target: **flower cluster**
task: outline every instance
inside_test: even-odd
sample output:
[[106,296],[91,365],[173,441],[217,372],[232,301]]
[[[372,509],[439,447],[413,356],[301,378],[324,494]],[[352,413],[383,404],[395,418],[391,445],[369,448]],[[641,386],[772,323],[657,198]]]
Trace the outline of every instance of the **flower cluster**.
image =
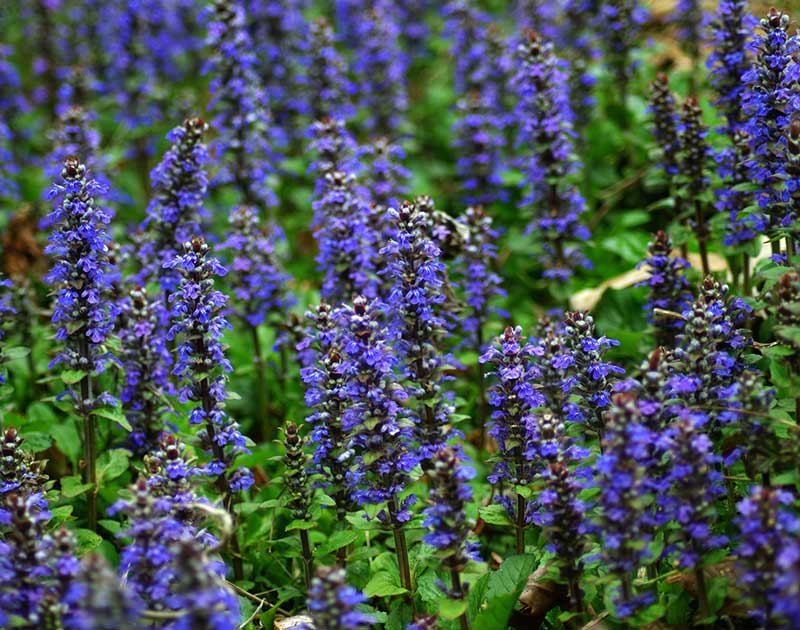
[[650,86],[650,110],[653,121],[653,133],[661,151],[662,159],[662,165],[668,175],[675,175],[678,171],[678,153],[680,149],[680,141],[677,130],[678,122],[678,116],[676,109],[675,98],[670,88],[667,75],[663,73],[658,73]]
[[397,207],[401,199],[407,192],[406,181],[410,178],[410,173],[402,164],[405,157],[405,153],[400,145],[391,141],[385,137],[377,137],[359,149],[358,156],[364,161],[366,168],[366,187],[370,194],[370,200],[376,207],[375,213],[382,214],[386,208]]
[[[546,401],[540,392],[533,387],[541,373],[532,360],[537,350],[522,334],[521,328],[508,327],[502,335],[496,338],[493,344],[481,358],[481,362],[491,364],[494,368],[486,374],[497,381],[490,387],[488,394],[489,403],[494,409],[491,415],[489,433],[498,443],[500,457],[489,477],[490,483],[495,484],[502,480],[507,481],[513,486],[524,486],[532,482],[537,466],[535,462],[529,461],[527,445],[529,441],[529,426],[535,409],[544,405]],[[515,508],[508,497],[497,497],[505,507],[511,517],[528,521],[530,507],[523,498]],[[520,515],[520,507],[524,507],[524,515]]]
[[285,242],[285,237],[281,229],[275,225],[270,225],[264,228],[260,227],[257,213],[251,208],[243,206],[232,212],[229,218],[230,231],[226,240],[219,248],[232,252],[232,259],[229,266],[230,286],[237,316],[254,327],[265,323],[271,315],[283,315],[293,303],[292,297],[287,293],[288,274],[280,267],[277,249]]
[[[748,588],[752,613],[757,622],[765,627],[782,627],[785,622],[794,623],[798,607],[796,601],[789,598],[782,588],[781,579],[786,569],[779,559],[786,550],[796,547],[800,541],[800,519],[790,511],[795,501],[794,496],[786,490],[766,488],[755,486],[749,496],[737,504],[739,515],[737,523],[743,537],[737,551],[744,572],[741,578]],[[795,617],[790,613],[794,610]]]
[[[352,476],[355,498],[361,504],[395,503],[408,486],[410,473],[419,460],[412,447],[414,425],[402,405],[409,395],[398,382],[394,371],[399,359],[390,344],[389,330],[382,323],[381,305],[376,301],[370,302],[362,296],[356,296],[351,305],[344,305],[339,313],[344,355],[341,368],[346,380],[344,388],[347,403],[342,415],[342,429],[351,435],[352,444],[358,451]],[[390,506],[390,519],[403,524],[411,518],[410,506],[414,500],[412,494],[399,506]]]
[[[347,584],[345,571],[337,567],[319,567],[308,594],[308,605],[313,621],[313,630],[366,630],[375,626],[375,618],[359,610],[357,606],[366,603],[367,599],[361,592]],[[312,626],[304,625],[301,630],[311,630]]]
[[90,630],[103,627],[116,628],[140,628],[140,610],[127,586],[114,573],[103,556],[93,553],[82,559],[81,565],[65,599],[70,606],[70,614],[63,620],[66,630]]
[[497,297],[503,297],[507,294],[501,286],[502,280],[498,273],[492,268],[497,254],[496,240],[499,232],[493,228],[492,218],[486,214],[481,206],[467,208],[457,220],[466,228],[467,240],[462,252],[455,262],[455,266],[460,272],[465,302],[470,312],[462,321],[463,330],[471,337],[470,343],[478,352],[483,352],[483,328],[491,314],[503,314],[491,304]]
[[589,239],[589,231],[579,222],[579,215],[585,210],[585,201],[571,179],[578,169],[578,162],[574,155],[572,122],[565,64],[555,56],[552,43],[543,41],[537,33],[528,32],[524,41],[517,47],[518,67],[514,82],[518,97],[517,116],[521,125],[518,145],[526,154],[526,184],[530,193],[523,203],[534,208],[534,220],[530,229],[541,238],[543,252],[540,258],[545,267],[544,278],[563,280],[569,278],[577,267],[589,267],[590,263],[581,253],[579,245],[573,242]]
[[330,25],[322,17],[312,22],[310,29],[310,38],[309,63],[305,88],[308,93],[311,118],[316,121],[327,119],[350,119],[354,113],[352,101],[355,90],[347,75],[345,62],[336,49],[334,35]]
[[428,227],[431,210],[427,198],[419,198],[414,203],[403,202],[398,209],[389,208],[392,237],[380,252],[387,262],[383,274],[390,284],[386,302],[390,317],[397,350],[404,361],[403,372],[409,383],[408,393],[419,403],[417,431],[421,460],[428,460],[443,446],[448,437],[446,427],[453,409],[442,387],[444,379],[443,370],[447,357],[443,354],[441,344],[449,328],[442,289],[446,268],[440,257],[441,251],[430,235]]
[[155,446],[164,427],[163,417],[165,412],[164,396],[174,394],[174,388],[170,381],[170,368],[173,363],[162,320],[164,307],[161,301],[148,294],[147,288],[132,287],[122,305],[119,332],[121,345],[120,358],[124,371],[123,383],[120,397],[126,417],[132,429],[128,439],[136,452],[146,452]]
[[359,107],[367,113],[365,127],[368,134],[397,139],[403,126],[408,103],[406,76],[408,61],[407,56],[400,47],[400,32],[395,13],[387,0],[379,0],[360,12],[355,21],[357,44],[353,52],[352,68],[356,77]]
[[[42,463],[35,460],[31,454],[21,448],[24,441],[14,427],[9,427],[4,431],[0,440],[0,524],[4,523],[11,517],[6,510],[5,501],[6,497],[11,494],[25,498],[42,492],[44,483],[46,479],[42,472]],[[48,506],[42,495],[38,494],[39,500],[38,507],[43,509]]]
[[[648,279],[639,284],[649,287],[649,293],[645,307],[649,323],[655,326],[657,344],[661,346],[673,346],[676,333],[684,326],[680,316],[689,305],[693,298],[688,281],[683,272],[691,266],[685,259],[672,255],[672,242],[664,231],[660,230],[654,236],[648,247],[648,258],[643,262],[649,273]],[[675,315],[656,311],[669,311]]]
[[164,273],[163,265],[171,260],[179,252],[183,243],[199,231],[200,222],[203,217],[203,204],[207,191],[208,183],[204,165],[208,160],[208,153],[203,138],[208,126],[202,118],[188,118],[180,125],[174,128],[167,136],[172,145],[152,174],[153,196],[148,206],[147,216],[140,227],[141,236],[137,256],[142,267],[137,279],[143,285],[156,278],[163,291],[171,293],[176,290],[179,280],[176,274]]
[[563,409],[569,421],[583,423],[591,430],[602,436],[604,432],[603,411],[611,404],[611,393],[614,382],[619,376],[624,374],[624,369],[603,359],[603,355],[611,348],[619,345],[619,341],[603,336],[596,337],[594,320],[590,315],[579,312],[572,312],[565,315],[563,335],[563,351],[552,359],[552,366],[564,372],[563,389],[576,399],[565,404]]
[[326,177],[338,171],[345,173],[358,173],[359,165],[355,157],[356,143],[346,127],[344,120],[337,118],[323,118],[313,123],[310,129],[312,140],[309,145],[309,149],[315,153],[316,158],[309,167],[309,172],[315,175],[315,195],[320,195],[324,193]]
[[600,5],[594,16],[594,28],[598,34],[602,45],[604,60],[612,75],[614,84],[620,93],[620,100],[624,104],[629,83],[637,67],[630,57],[641,35],[642,28],[649,15],[647,11],[638,0],[605,0]]
[[203,448],[213,459],[206,467],[207,473],[218,477],[227,493],[247,489],[254,482],[251,473],[245,468],[234,469],[234,461],[238,454],[248,452],[238,424],[228,416],[225,410],[227,372],[232,369],[220,339],[230,325],[224,315],[227,298],[214,288],[214,277],[226,274],[226,270],[217,260],[209,255],[209,247],[200,236],[185,244],[183,255],[176,257],[166,265],[180,272],[181,282],[177,291],[171,298],[171,313],[173,322],[167,339],[177,339],[176,358],[172,371],[181,381],[178,398],[181,403],[191,402],[195,405],[188,419],[192,425],[204,425],[197,435]]
[[457,454],[453,448],[444,446],[434,455],[428,474],[431,479],[429,498],[430,505],[424,511],[425,518],[423,525],[431,530],[423,537],[424,541],[438,549],[444,566],[452,571],[461,572],[469,559],[477,559],[477,545],[467,540],[471,528],[465,512],[466,505],[472,501],[472,491],[469,483],[474,475],[474,471],[460,462]]
[[308,474],[307,458],[304,452],[304,439],[299,435],[297,425],[291,422],[284,427],[284,443],[285,453],[283,460],[285,469],[284,482],[288,490],[287,506],[290,510],[293,519],[300,520],[308,520],[310,516],[311,496],[312,492],[310,486]]
[[216,178],[217,183],[233,185],[238,192],[242,203],[259,209],[262,214],[277,204],[277,199],[270,186],[270,175],[276,171],[279,159],[273,148],[284,141],[272,123],[271,104],[257,71],[258,61],[247,29],[244,10],[238,0],[215,0],[210,11],[208,27],[208,46],[213,51],[205,70],[212,75],[210,86],[212,97],[210,108],[215,113],[213,125],[219,134],[211,149],[221,165]]
[[47,221],[54,227],[45,251],[53,258],[53,266],[45,279],[51,286],[56,297],[51,321],[58,326],[57,339],[66,345],[50,365],[62,364],[68,369],[88,372],[103,371],[110,357],[102,348],[111,333],[117,308],[109,299],[116,272],[109,259],[110,236],[108,232],[109,214],[95,203],[95,198],[101,191],[99,184],[88,176],[85,165],[76,158],[70,157],[65,161],[61,174],[62,182],[51,188],[50,197],[61,197]]

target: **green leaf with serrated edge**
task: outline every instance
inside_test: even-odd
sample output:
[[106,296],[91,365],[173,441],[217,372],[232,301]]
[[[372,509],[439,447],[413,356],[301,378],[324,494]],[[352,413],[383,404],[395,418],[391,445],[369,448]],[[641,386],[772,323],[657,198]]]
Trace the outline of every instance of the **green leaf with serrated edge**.
[[498,570],[492,575],[487,591],[487,598],[490,600],[497,595],[508,593],[515,593],[519,595],[527,582],[528,579],[535,569],[537,565],[537,561],[534,556],[526,554],[522,554],[509,557],[503,562]]
[[482,575],[470,586],[468,600],[469,617],[473,619],[477,616],[484,602],[489,580],[493,573],[486,573]]
[[512,524],[508,516],[506,508],[497,504],[492,504],[479,508],[478,514],[480,518],[484,520],[488,524],[500,526],[511,526]]
[[513,611],[518,599],[518,594],[506,594],[504,595],[499,595],[489,600],[485,608],[481,610],[472,623],[472,630],[495,630],[508,627],[508,621]]
[[94,550],[102,543],[103,538],[91,530],[85,529],[77,529],[75,533],[76,534],[77,550],[77,555],[81,556]]
[[408,591],[399,584],[399,575],[395,574],[393,575],[386,572],[379,572],[372,576],[364,589],[364,594],[368,597],[388,597],[405,594]]
[[3,351],[3,355],[6,361],[10,361],[20,359],[26,357],[30,353],[30,349],[26,347],[16,346],[18,347],[8,348]]

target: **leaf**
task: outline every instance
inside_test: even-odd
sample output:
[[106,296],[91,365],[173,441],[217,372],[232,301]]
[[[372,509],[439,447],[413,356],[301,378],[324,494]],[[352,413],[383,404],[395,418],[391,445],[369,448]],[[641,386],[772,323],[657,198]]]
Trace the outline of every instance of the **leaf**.
[[440,617],[450,620],[456,619],[466,612],[467,608],[467,602],[462,599],[455,599],[447,597],[440,599],[439,612]]
[[487,598],[491,601],[495,596],[508,593],[514,593],[517,598],[527,582],[528,578],[535,569],[537,564],[536,557],[526,554],[522,554],[509,557],[502,563],[500,567],[491,577],[487,591]]
[[105,481],[110,481],[117,478],[127,470],[129,465],[129,451],[122,449],[114,449],[103,452],[98,459],[97,466],[98,482]]
[[81,528],[76,531],[77,549],[78,555],[81,556],[96,549],[103,541],[102,537],[90,530]]
[[123,427],[126,431],[131,432],[132,428],[122,409],[116,405],[112,407],[101,407],[92,411],[93,415],[113,421]]
[[290,521],[286,528],[286,531],[303,530],[307,530],[312,529],[315,525],[315,523],[311,521],[301,520],[295,519]]
[[30,354],[30,349],[26,347],[19,346],[4,350],[3,354],[6,361],[9,361],[23,358]]
[[497,504],[492,504],[480,508],[478,512],[480,518],[484,520],[487,524],[510,527],[512,524],[508,516],[506,508]]
[[334,532],[326,541],[316,549],[314,555],[317,556],[323,556],[348,545],[356,540],[359,534],[352,530]]
[[508,627],[508,621],[513,611],[517,601],[517,597],[511,594],[496,596],[490,600],[486,608],[479,613],[472,623],[473,630],[495,630]]
[[63,497],[70,498],[77,497],[93,487],[93,484],[87,483],[83,483],[79,476],[70,476],[61,478],[61,493]]
[[88,372],[80,370],[67,370],[61,373],[61,379],[65,384],[70,385],[80,382],[84,378],[88,375]]
[[43,432],[35,431],[30,432],[23,432],[22,435],[25,438],[24,447],[28,452],[36,453],[44,451],[50,447],[53,442],[53,438],[49,435]]
[[386,572],[379,572],[374,575],[367,584],[364,589],[364,594],[368,597],[387,597],[404,594],[408,591],[399,584],[399,575],[395,574],[393,575]]
[[470,618],[476,618],[484,602],[489,580],[493,574],[491,573],[485,573],[478,578],[470,587],[468,601]]

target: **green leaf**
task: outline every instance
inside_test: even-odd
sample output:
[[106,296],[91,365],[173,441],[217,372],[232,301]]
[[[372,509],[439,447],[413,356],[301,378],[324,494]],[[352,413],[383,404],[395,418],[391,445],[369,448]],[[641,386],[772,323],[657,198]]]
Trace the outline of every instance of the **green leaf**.
[[88,375],[88,372],[81,370],[67,370],[61,373],[61,379],[65,384],[70,385],[80,382],[82,379]]
[[131,432],[132,428],[122,409],[116,405],[112,407],[101,407],[92,411],[93,415],[110,420],[117,423],[125,429],[126,431]]
[[364,594],[368,597],[387,597],[401,595],[408,591],[399,584],[399,575],[395,574],[393,575],[386,572],[379,572],[374,575],[367,584],[364,589]]
[[30,354],[30,349],[26,347],[19,346],[4,350],[3,354],[6,360],[9,361],[23,358]]
[[33,431],[31,432],[23,432],[22,435],[25,439],[24,446],[25,450],[35,453],[44,451],[50,447],[53,442],[53,438],[45,432]]
[[467,601],[460,599],[454,599],[449,597],[445,597],[440,600],[439,609],[439,616],[449,620],[456,619],[466,612],[467,608]]
[[636,627],[644,627],[654,623],[666,615],[666,608],[664,604],[659,602],[657,602],[640,611],[634,617]]
[[103,538],[91,530],[85,529],[79,529],[76,531],[77,549],[78,555],[81,556],[96,549],[102,542]]
[[489,580],[493,574],[491,573],[485,573],[478,578],[475,583],[470,586],[468,602],[469,606],[469,617],[473,619],[476,618],[484,602]]
[[496,596],[490,600],[486,608],[482,610],[474,620],[472,624],[473,630],[495,630],[508,627],[508,621],[513,611],[519,595],[509,594]]
[[512,525],[505,507],[497,504],[492,504],[480,508],[478,512],[480,518],[484,520],[488,524],[507,527]]
[[358,537],[357,531],[349,530],[335,532],[321,545],[316,549],[314,555],[317,556],[323,556],[331,553],[354,542]]
[[522,554],[509,557],[503,562],[497,572],[494,573],[490,579],[487,591],[487,596],[490,601],[496,596],[502,594],[513,593],[518,597],[526,584],[529,577],[537,567],[537,561],[534,556],[526,554]]
[[307,530],[311,529],[315,526],[315,522],[303,520],[294,519],[286,526],[286,531],[301,530]]
[[120,476],[128,469],[130,456],[128,451],[123,449],[114,449],[103,452],[98,459],[97,466],[98,482],[106,481],[110,481]]
[[79,476],[70,476],[61,478],[61,493],[63,497],[70,498],[77,497],[93,487],[93,484],[84,484]]

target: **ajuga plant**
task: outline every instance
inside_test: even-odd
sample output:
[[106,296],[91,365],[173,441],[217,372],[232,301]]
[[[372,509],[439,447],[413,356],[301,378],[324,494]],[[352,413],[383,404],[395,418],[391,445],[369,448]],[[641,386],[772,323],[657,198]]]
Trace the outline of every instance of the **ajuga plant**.
[[533,386],[540,373],[532,360],[536,350],[522,334],[521,328],[508,327],[503,334],[497,338],[480,360],[491,365],[493,369],[486,374],[494,380],[488,391],[488,403],[494,408],[489,425],[489,435],[498,442],[498,460],[488,480],[493,486],[505,481],[515,490],[516,504],[507,496],[501,495],[494,498],[504,506],[515,525],[517,553],[524,553],[525,529],[531,518],[531,505],[527,498],[526,486],[532,482],[536,469],[536,463],[530,461],[527,445],[530,435],[529,427],[534,409],[545,405],[545,398]]
[[[789,362],[791,368],[792,388],[796,387],[795,380],[800,372],[800,345],[797,332],[800,328],[800,275],[796,269],[791,269],[780,277],[778,281],[766,297],[770,305],[775,318],[775,335],[791,353],[784,360]],[[798,418],[800,418],[800,396],[795,395],[795,410]]]
[[336,49],[336,41],[330,24],[323,18],[319,18],[310,25],[310,44],[308,54],[309,59],[305,87],[309,105],[309,114],[313,120],[334,119],[348,120],[354,115],[355,109],[352,102],[355,89],[348,77],[346,62]]
[[265,358],[258,328],[267,323],[275,326],[285,318],[287,310],[293,305],[293,299],[287,290],[288,275],[281,266],[279,249],[285,242],[284,232],[277,225],[271,224],[262,227],[256,211],[248,206],[241,206],[231,213],[229,219],[230,230],[225,241],[220,245],[220,249],[229,252],[230,260],[228,275],[234,313],[247,329],[252,342],[253,358],[256,374],[255,386],[258,403],[258,417],[263,416],[261,436],[271,436],[271,423],[267,420],[268,413],[266,395],[267,390]]
[[370,200],[375,208],[371,211],[373,221],[378,229],[385,229],[385,212],[388,207],[397,207],[402,197],[408,192],[406,183],[410,176],[410,172],[403,165],[405,153],[401,145],[382,136],[374,138],[359,149],[358,156],[364,165],[366,187],[370,195]]
[[326,175],[322,195],[312,203],[315,215],[312,225],[319,247],[317,261],[324,276],[320,293],[324,299],[334,304],[349,300],[354,294],[362,293],[373,298],[377,293],[377,281],[375,275],[374,260],[375,256],[374,233],[369,228],[367,203],[356,184],[355,177],[349,173],[335,171]]
[[736,522],[742,534],[741,543],[736,551],[743,572],[742,579],[747,584],[750,595],[748,606],[752,616],[763,627],[792,627],[796,617],[788,613],[794,608],[796,614],[797,604],[787,597],[781,586],[781,578],[786,568],[779,565],[779,557],[784,550],[792,548],[800,539],[800,519],[790,510],[796,499],[788,490],[755,486],[748,497],[737,503],[739,515]]
[[327,117],[314,122],[310,129],[311,140],[308,148],[313,151],[316,159],[309,165],[309,172],[315,176],[315,187],[314,192],[316,196],[322,195],[325,189],[327,176],[338,171],[346,173],[358,174],[360,170],[360,165],[356,158],[356,142],[348,131],[344,119]]
[[674,19],[680,44],[691,60],[693,65],[690,80],[692,91],[696,91],[700,61],[701,45],[703,39],[702,30],[706,20],[704,15],[702,3],[697,0],[681,0],[675,8]]
[[533,210],[533,221],[529,228],[542,241],[540,260],[544,267],[543,277],[550,279],[567,280],[578,267],[588,268],[590,264],[581,251],[580,242],[589,238],[589,231],[580,222],[579,217],[585,208],[585,202],[572,180],[579,167],[574,152],[565,65],[555,55],[552,43],[544,41],[537,33],[529,31],[517,51],[517,72],[513,80],[518,97],[517,116],[521,126],[518,148],[524,153],[527,195],[522,205]]
[[562,342],[562,351],[552,358],[552,366],[562,371],[564,378],[562,388],[569,394],[570,398],[563,407],[567,420],[585,424],[587,428],[602,438],[604,431],[604,410],[609,407],[614,382],[625,373],[623,368],[607,361],[603,357],[612,348],[619,345],[618,341],[602,335],[597,337],[593,316],[580,312],[570,312],[565,315]]
[[443,6],[442,11],[445,21],[443,34],[450,41],[451,55],[455,62],[454,88],[457,94],[462,97],[486,84],[488,78],[487,29],[489,16],[475,7],[473,3],[463,0],[452,0]]
[[682,207],[693,214],[693,218],[690,222],[697,238],[703,274],[707,275],[710,271],[708,258],[709,220],[706,210],[706,193],[709,184],[707,168],[711,152],[707,139],[707,130],[702,121],[702,111],[696,98],[688,97],[682,107],[679,128],[680,138],[679,173],[678,182],[683,201]]
[[83,558],[65,599],[71,607],[70,614],[64,621],[64,627],[68,630],[88,630],[105,627],[138,629],[142,627],[140,623],[140,611],[126,584],[120,581],[109,566],[107,560],[99,554],[91,553]]
[[[176,340],[175,363],[173,373],[179,380],[178,401],[193,404],[188,421],[193,425],[201,425],[197,435],[201,448],[212,457],[205,467],[206,473],[215,478],[215,485],[222,496],[225,508],[232,513],[236,493],[249,488],[254,482],[249,470],[235,464],[237,455],[248,452],[245,438],[240,431],[238,423],[229,417],[225,409],[227,373],[232,369],[221,341],[222,334],[230,326],[225,316],[226,296],[214,289],[214,279],[226,273],[225,268],[210,253],[209,247],[202,237],[197,237],[184,244],[184,253],[167,263],[168,267],[176,269],[181,276],[181,284],[171,299],[172,324],[168,338]],[[237,539],[234,533],[231,539],[235,573],[240,579],[242,571]]]
[[[17,310],[13,304],[12,295],[14,288],[12,282],[8,279],[0,275],[0,370],[2,370],[7,356],[5,352],[6,338],[12,322],[17,314]],[[0,371],[0,386],[7,382],[7,375],[2,371]]]
[[188,118],[180,125],[174,128],[167,137],[172,144],[160,163],[152,172],[153,195],[147,209],[147,216],[140,226],[137,256],[141,269],[136,278],[142,285],[155,280],[166,294],[174,293],[180,278],[176,273],[165,271],[164,264],[173,259],[181,250],[183,243],[199,232],[200,223],[203,218],[203,202],[207,193],[208,181],[204,166],[209,157],[203,139],[209,125],[201,118]]
[[601,44],[605,64],[613,79],[613,84],[618,94],[617,101],[625,106],[631,80],[637,67],[632,59],[632,53],[639,42],[643,26],[648,17],[648,11],[636,0],[603,0],[595,12],[593,27]]
[[353,51],[352,68],[356,79],[359,108],[367,114],[364,125],[367,136],[382,136],[395,140],[399,139],[405,119],[408,102],[406,75],[408,60],[400,45],[400,32],[393,4],[385,0],[379,0],[373,3],[367,3],[358,14],[355,22],[357,39],[357,44]]
[[97,411],[116,402],[109,393],[97,391],[97,374],[104,371],[111,359],[105,345],[111,334],[118,306],[109,300],[115,273],[108,256],[110,239],[107,226],[110,218],[107,212],[94,201],[100,190],[99,184],[89,176],[83,163],[71,156],[64,163],[59,182],[54,185],[49,195],[58,201],[48,219],[53,231],[45,251],[52,257],[53,265],[45,279],[55,296],[52,321],[57,328],[56,337],[64,346],[49,366],[63,365],[63,376],[68,388],[65,393],[74,401],[75,411],[82,421],[85,470],[85,482],[93,487],[87,494],[87,525],[94,530],[97,522],[96,488],[97,432]]
[[[476,543],[467,540],[471,529],[465,512],[466,506],[472,499],[472,491],[469,483],[474,475],[474,471],[461,463],[456,452],[452,447],[444,446],[434,456],[428,474],[431,480],[429,496],[429,506],[424,511],[425,519],[423,523],[429,530],[423,540],[438,550],[443,566],[450,571],[452,589],[447,592],[449,597],[459,600],[464,599],[466,594],[461,585],[461,575],[469,559],[478,559]],[[466,630],[469,626],[466,611],[459,616],[461,628]]]
[[211,75],[210,89],[213,96],[209,106],[214,114],[212,123],[219,135],[210,148],[221,166],[215,177],[215,183],[233,186],[238,192],[241,203],[256,208],[263,216],[276,205],[277,199],[271,187],[271,175],[276,172],[280,159],[274,148],[285,141],[272,121],[271,104],[263,84],[257,73],[257,60],[250,37],[246,29],[245,11],[238,0],[215,0],[208,15],[208,46],[211,52],[205,71]]
[[120,315],[119,337],[121,346],[119,358],[123,368],[123,381],[120,397],[125,415],[131,428],[128,440],[132,449],[139,454],[148,451],[156,445],[165,426],[164,415],[169,408],[168,397],[174,394],[174,387],[170,380],[170,369],[173,362],[163,323],[164,304],[144,287],[134,286],[129,290],[122,303]]
[[616,395],[605,419],[605,431],[601,444],[602,452],[595,465],[594,484],[602,489],[598,496],[599,515],[593,523],[602,541],[600,554],[604,565],[615,578],[613,599],[618,617],[625,618],[654,600],[652,593],[635,594],[633,580],[639,568],[647,561],[652,562],[658,560],[649,556],[649,544],[652,539],[653,521],[650,504],[653,485],[649,477],[652,471],[653,452],[651,446],[658,437],[646,427],[640,403],[633,394],[622,393]]
[[466,240],[463,250],[454,262],[464,294],[464,300],[470,312],[463,320],[464,331],[470,335],[469,346],[482,353],[484,347],[484,329],[492,314],[504,315],[494,304],[498,298],[506,296],[501,277],[494,269],[497,253],[497,240],[500,234],[493,226],[493,220],[481,206],[472,206],[467,208],[457,220],[465,228]]
[[352,478],[350,474],[350,465],[354,455],[347,432],[343,429],[343,415],[347,405],[346,376],[343,370],[344,354],[342,340],[332,308],[324,301],[305,314],[309,324],[301,344],[301,350],[310,352],[313,358],[301,368],[301,377],[305,386],[305,400],[312,413],[305,419],[312,425],[310,440],[314,447],[311,468],[316,477],[315,485],[319,485],[333,501],[338,522],[344,526],[346,514],[356,508],[351,492]]
[[700,619],[709,616],[708,589],[703,568],[703,558],[709,551],[720,547],[727,543],[727,537],[714,531],[717,521],[716,501],[725,491],[722,475],[717,468],[721,458],[713,454],[713,444],[704,430],[705,421],[702,415],[694,416],[685,411],[659,436],[658,447],[668,455],[668,467],[664,481],[668,489],[656,496],[662,519],[675,522],[678,527],[671,532],[670,540],[678,566],[693,572],[697,585],[697,595]]
[[566,56],[569,62],[569,85],[570,101],[574,119],[575,132],[581,133],[592,118],[596,104],[594,93],[596,78],[590,68],[599,55],[597,36],[592,27],[593,10],[595,6],[592,2],[585,0],[567,0],[563,10],[569,18],[559,25],[558,33],[552,37],[565,43]]
[[308,593],[308,607],[314,625],[303,624],[300,630],[365,630],[374,627],[375,621],[374,617],[362,611],[357,608],[368,600],[363,593],[348,584],[345,571],[337,567],[323,567],[318,568]]
[[411,592],[412,584],[404,526],[413,517],[410,509],[415,501],[415,495],[407,493],[411,472],[419,462],[419,455],[413,445],[415,424],[403,405],[409,396],[394,375],[398,364],[398,357],[390,342],[390,331],[382,322],[381,304],[376,301],[371,302],[362,296],[356,296],[351,305],[344,305],[337,315],[342,331],[342,345],[344,352],[342,371],[346,379],[344,390],[348,401],[342,417],[343,430],[350,434],[353,444],[358,451],[351,474],[354,488],[354,496],[360,505],[385,505],[386,509],[379,512],[379,519],[390,526],[393,532],[402,586]]
[[443,290],[446,269],[440,258],[441,251],[429,234],[428,225],[430,208],[427,199],[419,198],[413,203],[404,201],[398,209],[388,209],[392,236],[381,252],[387,264],[382,273],[389,283],[386,300],[393,336],[396,340],[396,349],[403,361],[403,375],[408,383],[408,392],[417,402],[416,438],[419,444],[419,456],[424,466],[449,438],[448,426],[453,409],[448,394],[442,387],[446,379],[443,370],[448,358],[443,352],[442,343],[450,328]]
[[[283,442],[285,453],[283,457],[284,471],[283,481],[288,491],[286,506],[290,511],[292,519],[298,521],[310,521],[310,510],[312,498],[312,491],[308,474],[308,458],[304,452],[305,440],[299,435],[297,425],[290,422],[285,425]],[[312,573],[312,553],[308,531],[305,527],[300,527],[299,533],[306,589],[310,589]]]
[[[743,102],[746,86],[741,77],[750,70],[751,62],[748,45],[757,21],[747,10],[747,0],[721,0],[709,24],[709,34],[712,48],[707,61],[711,83],[716,93],[715,108],[726,119],[722,129],[727,137],[728,145],[719,153],[717,172],[723,181],[717,192],[717,211],[728,215],[725,243],[730,245],[751,241],[755,235],[746,218],[741,215],[750,202],[751,194],[734,188],[747,182],[748,136],[744,130],[747,119],[744,113]],[[748,280],[749,261],[745,254],[742,266],[743,280]]]
[[669,80],[665,73],[658,73],[650,85],[650,96],[649,101],[653,127],[653,133],[661,153],[661,165],[671,180],[678,172],[678,153],[680,149],[680,139],[678,133],[678,114],[676,110],[676,104],[675,97],[670,89]]
[[755,36],[750,46],[756,55],[752,64],[742,79],[746,86],[742,100],[746,123],[744,129],[749,139],[750,150],[747,161],[749,180],[757,186],[755,195],[760,211],[752,218],[754,228],[759,232],[767,231],[773,242],[773,255],[780,252],[778,240],[780,227],[784,227],[785,207],[777,190],[778,184],[782,176],[782,167],[780,143],[783,132],[790,123],[794,109],[791,97],[793,85],[797,84],[799,67],[791,57],[797,46],[797,39],[789,34],[789,16],[773,8],[758,24],[762,33]]
[[650,287],[646,307],[648,322],[655,327],[656,345],[661,346],[673,346],[676,333],[683,327],[682,313],[689,305],[693,298],[688,280],[683,273],[691,266],[684,258],[672,255],[672,243],[665,231],[660,230],[654,236],[648,247],[648,257],[640,264],[646,267],[650,277],[638,285]]
[[266,99],[274,115],[275,123],[281,127],[287,135],[296,138],[301,128],[299,118],[307,112],[309,103],[304,92],[305,77],[302,71],[307,62],[309,50],[309,24],[303,14],[304,0],[292,0],[283,2],[271,2],[247,1],[243,4],[247,20],[248,32],[256,50],[257,62],[255,68],[264,87]]
[[31,453],[22,448],[24,441],[15,427],[8,427],[3,433],[0,442],[0,523],[5,523],[10,518],[6,504],[6,498],[11,494],[24,498],[37,494],[37,506],[41,509],[47,508],[47,504],[43,494],[47,477],[43,474],[44,463],[36,460]]
[[0,540],[0,620],[5,628],[19,623],[24,627],[61,627],[62,620],[69,615],[70,609],[67,603],[68,590],[79,568],[74,534],[63,528],[51,534],[46,529],[52,515],[42,495],[38,492],[25,496],[11,492],[4,499],[4,523],[3,536]]

